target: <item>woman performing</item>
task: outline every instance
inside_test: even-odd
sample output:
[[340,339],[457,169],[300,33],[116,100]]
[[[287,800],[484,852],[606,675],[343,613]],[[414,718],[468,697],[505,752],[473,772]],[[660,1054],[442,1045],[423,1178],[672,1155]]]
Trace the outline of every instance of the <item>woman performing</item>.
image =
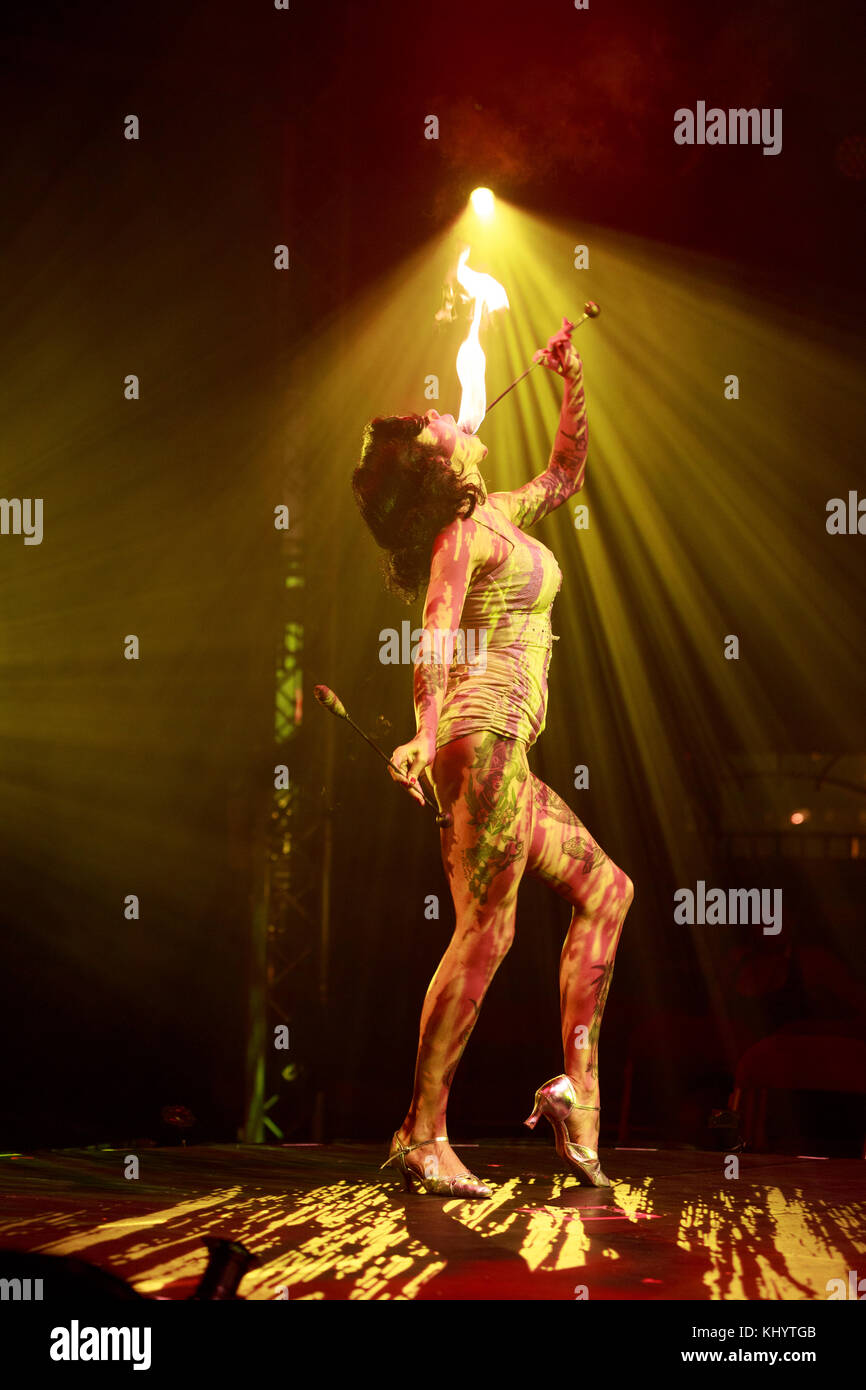
[[527,751],[546,725],[548,671],[552,646],[551,611],[562,577],[552,552],[525,532],[583,486],[588,442],[582,363],[570,339],[572,325],[567,322],[536,356],[565,379],[560,423],[547,469],[515,491],[488,494],[478,466],[488,452],[479,440],[433,409],[424,416],[377,418],[368,423],[351,485],[364,519],[385,555],[386,582],[392,591],[412,599],[427,581],[422,640],[414,668],[415,737],[395,750],[391,760],[405,775],[390,774],[424,805],[417,779],[426,772],[451,825],[441,831],[442,857],[456,912],[456,929],[428,988],[422,1012],[413,1095],[403,1124],[393,1137],[386,1165],[398,1168],[408,1192],[416,1182],[429,1193],[478,1199],[490,1197],[490,1189],[462,1165],[447,1140],[446,1110],[450,1087],[490,982],[513,941],[518,890],[524,871],[542,880],[569,903],[573,911],[561,955],[559,976],[564,1073],[538,1088],[528,1127],[546,1115],[554,1128],[557,1152],[586,1185],[609,1187],[597,1154],[600,1113],[597,1042],[619,937],[634,892],[630,879],[604,853],[575,814],[528,766]]

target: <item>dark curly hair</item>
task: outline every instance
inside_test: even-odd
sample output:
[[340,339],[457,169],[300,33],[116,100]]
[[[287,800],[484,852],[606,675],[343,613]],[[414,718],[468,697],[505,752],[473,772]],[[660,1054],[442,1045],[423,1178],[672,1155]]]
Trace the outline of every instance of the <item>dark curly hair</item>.
[[464,481],[436,445],[419,442],[417,438],[427,422],[424,416],[405,417],[377,417],[367,424],[363,433],[361,459],[352,476],[352,489],[362,515],[378,546],[385,551],[382,564],[387,589],[411,603],[429,574],[433,540],[437,534],[458,517],[468,517],[485,498],[481,487],[470,481]]

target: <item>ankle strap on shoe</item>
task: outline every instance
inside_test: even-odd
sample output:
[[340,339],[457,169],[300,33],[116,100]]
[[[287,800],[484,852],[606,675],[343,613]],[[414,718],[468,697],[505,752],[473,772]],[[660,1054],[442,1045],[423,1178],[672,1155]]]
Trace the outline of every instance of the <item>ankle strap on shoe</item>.
[[420,1141],[412,1146],[404,1147],[399,1139],[397,1144],[400,1144],[400,1151],[404,1153],[408,1153],[428,1144],[438,1142],[449,1142],[447,1135],[424,1141]]

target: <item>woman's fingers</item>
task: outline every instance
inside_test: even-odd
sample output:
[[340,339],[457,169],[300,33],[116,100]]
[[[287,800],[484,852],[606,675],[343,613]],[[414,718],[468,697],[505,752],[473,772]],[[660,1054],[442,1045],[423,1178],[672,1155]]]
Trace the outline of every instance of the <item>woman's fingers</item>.
[[565,370],[565,361],[561,352],[549,348],[541,351],[538,360],[549,369],[560,374]]
[[406,749],[403,745],[393,751],[387,770],[392,779],[396,782],[401,783],[405,783]]
[[390,769],[393,780],[399,784],[405,786],[410,796],[422,805],[426,804],[423,795],[420,790],[417,783],[417,779],[413,780],[408,777],[399,777]]
[[397,782],[403,784],[408,782],[408,773],[411,762],[411,757],[406,747],[402,746],[394,750],[388,770],[390,776]]
[[394,750],[391,760],[395,767],[388,766],[388,771],[393,780],[406,787],[412,797],[422,805],[426,804],[425,799],[419,788],[417,779],[425,764],[420,751],[415,745],[409,744],[401,746]]
[[410,784],[410,794],[424,806],[425,799],[419,785],[418,780],[425,767],[425,761],[420,751],[416,750],[407,769],[407,774]]
[[563,316],[563,326],[557,333],[551,336],[545,348],[538,349],[534,355],[533,360],[560,374],[565,374],[569,369],[573,369],[576,353],[571,340],[571,334],[576,326]]

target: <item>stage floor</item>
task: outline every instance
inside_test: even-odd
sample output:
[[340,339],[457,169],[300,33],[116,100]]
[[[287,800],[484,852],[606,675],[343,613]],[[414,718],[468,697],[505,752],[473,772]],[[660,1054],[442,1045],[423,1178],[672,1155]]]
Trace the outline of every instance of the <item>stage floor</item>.
[[126,1279],[139,1293],[170,1299],[189,1298],[207,1262],[202,1236],[224,1237],[242,1242],[261,1262],[245,1275],[238,1292],[248,1300],[575,1300],[827,1300],[828,1282],[865,1267],[866,1162],[741,1154],[739,1177],[725,1177],[726,1155],[702,1151],[602,1149],[602,1161],[614,1187],[609,1193],[581,1187],[541,1136],[533,1141],[453,1145],[469,1167],[493,1187],[493,1199],[473,1203],[404,1193],[398,1177],[376,1171],[388,1152],[386,1145],[232,1145],[138,1150],[140,1178],[123,1177],[127,1149],[38,1152],[0,1158],[0,1244],[2,1248],[78,1257]]

